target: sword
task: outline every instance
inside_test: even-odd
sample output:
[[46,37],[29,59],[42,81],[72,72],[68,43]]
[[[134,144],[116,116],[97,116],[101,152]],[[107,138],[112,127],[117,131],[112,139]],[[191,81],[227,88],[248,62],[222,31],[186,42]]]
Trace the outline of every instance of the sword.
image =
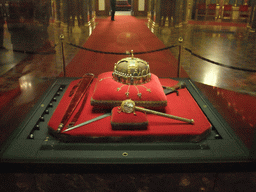
[[177,96],[179,95],[178,89],[182,89],[186,87],[186,84],[184,82],[180,82],[178,83],[172,87],[165,86],[161,86],[164,88],[164,93],[167,95],[171,93],[176,92]]
[[67,129],[62,132],[62,133],[65,132],[75,129],[88,124],[98,120],[102,119],[111,115],[111,113],[105,113],[105,114],[89,120],[77,125]]

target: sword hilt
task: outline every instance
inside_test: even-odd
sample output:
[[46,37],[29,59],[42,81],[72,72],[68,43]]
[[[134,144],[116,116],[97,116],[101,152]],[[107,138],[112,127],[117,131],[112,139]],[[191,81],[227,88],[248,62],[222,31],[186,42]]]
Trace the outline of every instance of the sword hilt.
[[64,124],[62,123],[60,123],[58,127],[57,131],[59,134],[64,127]]
[[69,128],[73,127],[75,123],[76,122],[71,122],[65,127]]
[[166,95],[171,93],[176,92],[176,93],[178,97],[179,93],[178,90],[181,89],[186,88],[186,84],[184,82],[180,82],[175,85],[171,87],[166,86],[162,86],[166,91]]

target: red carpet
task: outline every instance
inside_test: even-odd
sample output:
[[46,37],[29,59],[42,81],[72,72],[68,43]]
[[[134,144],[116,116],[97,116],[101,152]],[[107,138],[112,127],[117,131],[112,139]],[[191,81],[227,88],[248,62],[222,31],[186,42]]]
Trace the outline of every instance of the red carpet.
[[[98,24],[85,44],[84,47],[95,50],[107,52],[117,52],[122,53],[133,50],[134,53],[154,50],[166,47],[155,35],[150,32],[145,23],[145,20],[141,20],[131,16],[116,16],[115,21],[111,21],[110,18],[104,19],[97,19]],[[82,77],[86,73],[93,73],[96,75],[109,71],[113,71],[114,64],[121,59],[127,57],[126,55],[117,55],[97,53],[84,50],[80,50],[76,56],[72,60],[66,68],[66,75],[69,77]],[[177,60],[168,49],[164,51],[147,54],[134,55],[137,57],[149,62],[151,73],[155,74],[159,77],[177,77]],[[185,77],[189,77],[183,69],[180,76]]]
[[2,107],[4,107],[13,99],[19,94],[21,93],[20,87],[18,87],[14,89],[6,92],[0,92],[0,109],[1,111]]
[[0,106],[0,110],[5,107],[8,103],[18,95],[22,92],[21,91],[19,83],[14,81],[9,81],[11,80],[6,78],[0,77]]

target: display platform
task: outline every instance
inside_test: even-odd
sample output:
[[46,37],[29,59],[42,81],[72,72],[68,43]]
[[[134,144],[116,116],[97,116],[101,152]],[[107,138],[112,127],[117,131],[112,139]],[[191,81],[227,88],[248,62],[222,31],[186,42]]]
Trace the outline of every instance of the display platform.
[[[180,82],[171,79],[165,78],[160,79],[158,89],[155,84],[151,85],[154,79],[142,86],[130,86],[115,82],[112,78],[112,72],[108,72],[104,77],[105,81],[111,81],[110,85],[117,84],[117,86],[111,86],[101,85],[100,77],[95,79],[92,83],[88,92],[82,99],[86,103],[80,102],[70,119],[63,127],[63,131],[65,131],[77,112],[82,109],[82,111],[75,125],[76,125],[112,112],[112,115],[67,132],[58,133],[57,130],[72,98],[70,94],[76,86],[80,80],[76,80],[71,82],[61,100],[58,106],[54,112],[48,124],[49,131],[60,140],[66,142],[120,142],[124,143],[133,142],[160,142],[164,141],[193,142],[198,142],[206,138],[211,132],[212,127],[210,123],[187,89],[182,89],[178,90],[179,94],[173,93],[166,96],[161,85],[168,87],[172,87]],[[152,114],[147,114],[136,112],[138,115],[124,113],[119,111],[120,103],[128,98],[125,94],[128,88],[131,93],[129,97],[137,103],[145,104],[160,103],[166,99],[167,101],[167,106],[159,108],[157,112],[163,112],[167,114],[188,119],[193,119],[194,123],[189,123]],[[102,107],[98,105],[94,106],[90,103],[95,102],[93,99],[98,92],[99,86],[101,91],[100,94],[108,98],[107,102],[111,104],[106,106],[106,100],[97,102],[102,103]],[[137,123],[140,125],[140,119],[145,119],[144,122],[148,121],[148,126],[140,130],[133,130]],[[119,122],[121,130],[113,130],[111,122]],[[121,127],[124,121],[130,124],[124,131]],[[142,94],[141,99],[137,95],[138,91]],[[114,106],[110,103],[117,104],[115,110],[112,110]],[[154,96],[163,100],[157,101],[156,102]],[[116,91],[119,86],[123,86],[120,91]],[[150,92],[147,92],[145,87],[150,88]],[[154,94],[157,92],[162,92],[162,96],[160,93]],[[109,100],[110,96],[114,100]],[[109,96],[106,96],[109,90]],[[107,88],[104,91],[104,86]],[[158,79],[156,76],[153,77]]]
[[[243,165],[253,163],[249,158],[249,151],[213,107],[201,94],[190,79],[174,79],[186,82],[187,90],[205,115],[212,126],[209,133],[196,142],[194,141],[182,141],[154,139],[137,141],[132,139],[127,142],[120,142],[121,135],[113,139],[101,139],[99,143],[98,137],[92,138],[84,142],[77,143],[73,142],[63,142],[48,132],[48,123],[70,84],[76,78],[58,78],[53,84],[34,108],[24,122],[20,125],[2,148],[1,151],[1,164],[5,166],[9,171],[20,172],[18,171],[47,172],[65,172],[67,171],[76,172],[88,170],[90,171],[103,172],[107,170],[114,171],[114,169],[121,172],[140,171],[149,171],[148,168],[162,167],[156,171],[186,172],[195,171],[215,171],[229,169],[236,170],[240,168],[245,170]],[[131,138],[137,136],[131,135]]]

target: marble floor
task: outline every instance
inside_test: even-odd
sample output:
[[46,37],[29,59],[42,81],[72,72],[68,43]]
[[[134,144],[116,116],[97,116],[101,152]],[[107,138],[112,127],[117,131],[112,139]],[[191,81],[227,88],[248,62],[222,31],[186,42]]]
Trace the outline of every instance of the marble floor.
[[[181,64],[192,80],[205,84],[222,88],[239,92],[244,92],[255,95],[256,87],[256,52],[255,48],[256,38],[256,34],[245,27],[207,25],[191,25],[189,24],[179,28],[162,27],[154,33],[163,41],[166,46],[179,45],[179,37],[183,37],[183,42],[182,44],[183,48],[181,55]],[[179,50],[174,48],[170,50],[178,58]],[[217,64],[203,60],[200,57],[219,63]],[[198,55],[199,57],[193,55],[187,50],[189,50]],[[232,69],[233,66],[236,69]]]
[[[56,22],[58,23],[52,23],[46,28],[35,26],[28,26],[24,27],[18,31],[12,30],[6,23],[4,26],[4,47],[0,49],[0,90],[1,94],[18,86],[20,87],[21,93],[14,97],[4,108],[0,109],[1,126],[10,128],[1,132],[7,136],[0,139],[2,143],[15,127],[19,125],[44,92],[51,84],[52,80],[62,72],[63,59],[60,35],[63,34],[65,38],[64,41],[70,42],[80,46],[84,44],[92,32],[95,26],[80,27],[76,21],[73,26]],[[206,25],[195,25],[187,24],[178,28],[168,26],[157,29],[151,29],[156,35],[166,46],[179,45],[179,36],[184,39],[182,45],[184,48],[181,54],[181,64],[192,80],[204,84],[248,94],[255,96],[256,88],[256,34],[246,27]],[[75,188],[76,184],[89,187],[87,191],[93,191],[93,187],[98,189],[98,191],[119,191],[126,187],[130,187],[131,191],[145,192],[148,191],[157,191],[156,182],[164,184],[160,190],[165,191],[163,187],[174,177],[177,181],[175,185],[177,191],[255,191],[255,174],[238,173],[234,174],[198,174],[194,175],[188,174],[181,174],[175,178],[175,175],[156,175],[152,176],[116,175],[106,179],[104,175],[74,175],[72,182],[77,182],[69,186]],[[1,179],[10,180],[14,177],[17,182],[14,189],[18,191],[33,191],[34,188],[44,191],[54,191],[53,189],[47,190],[48,185],[41,186],[47,181],[51,181],[54,185],[54,175],[47,175],[25,176],[17,174],[6,177],[1,174]],[[65,63],[68,64],[79,50],[64,43]],[[225,65],[224,67],[203,60],[190,54],[187,49],[200,56],[219,63]],[[114,185],[111,179],[115,179],[121,182],[125,180],[129,181],[131,185]],[[170,50],[178,58],[179,51],[177,47]],[[34,44],[30,41],[33,34],[38,43]],[[37,180],[36,184],[30,184],[30,178]],[[68,179],[71,175],[62,175],[63,179]],[[27,32],[32,30],[33,32],[26,36]],[[102,185],[96,185],[93,179]],[[246,181],[248,185],[242,185]],[[166,191],[172,190],[166,187]],[[106,190],[102,189],[105,185]],[[195,187],[193,189],[187,186]]]

